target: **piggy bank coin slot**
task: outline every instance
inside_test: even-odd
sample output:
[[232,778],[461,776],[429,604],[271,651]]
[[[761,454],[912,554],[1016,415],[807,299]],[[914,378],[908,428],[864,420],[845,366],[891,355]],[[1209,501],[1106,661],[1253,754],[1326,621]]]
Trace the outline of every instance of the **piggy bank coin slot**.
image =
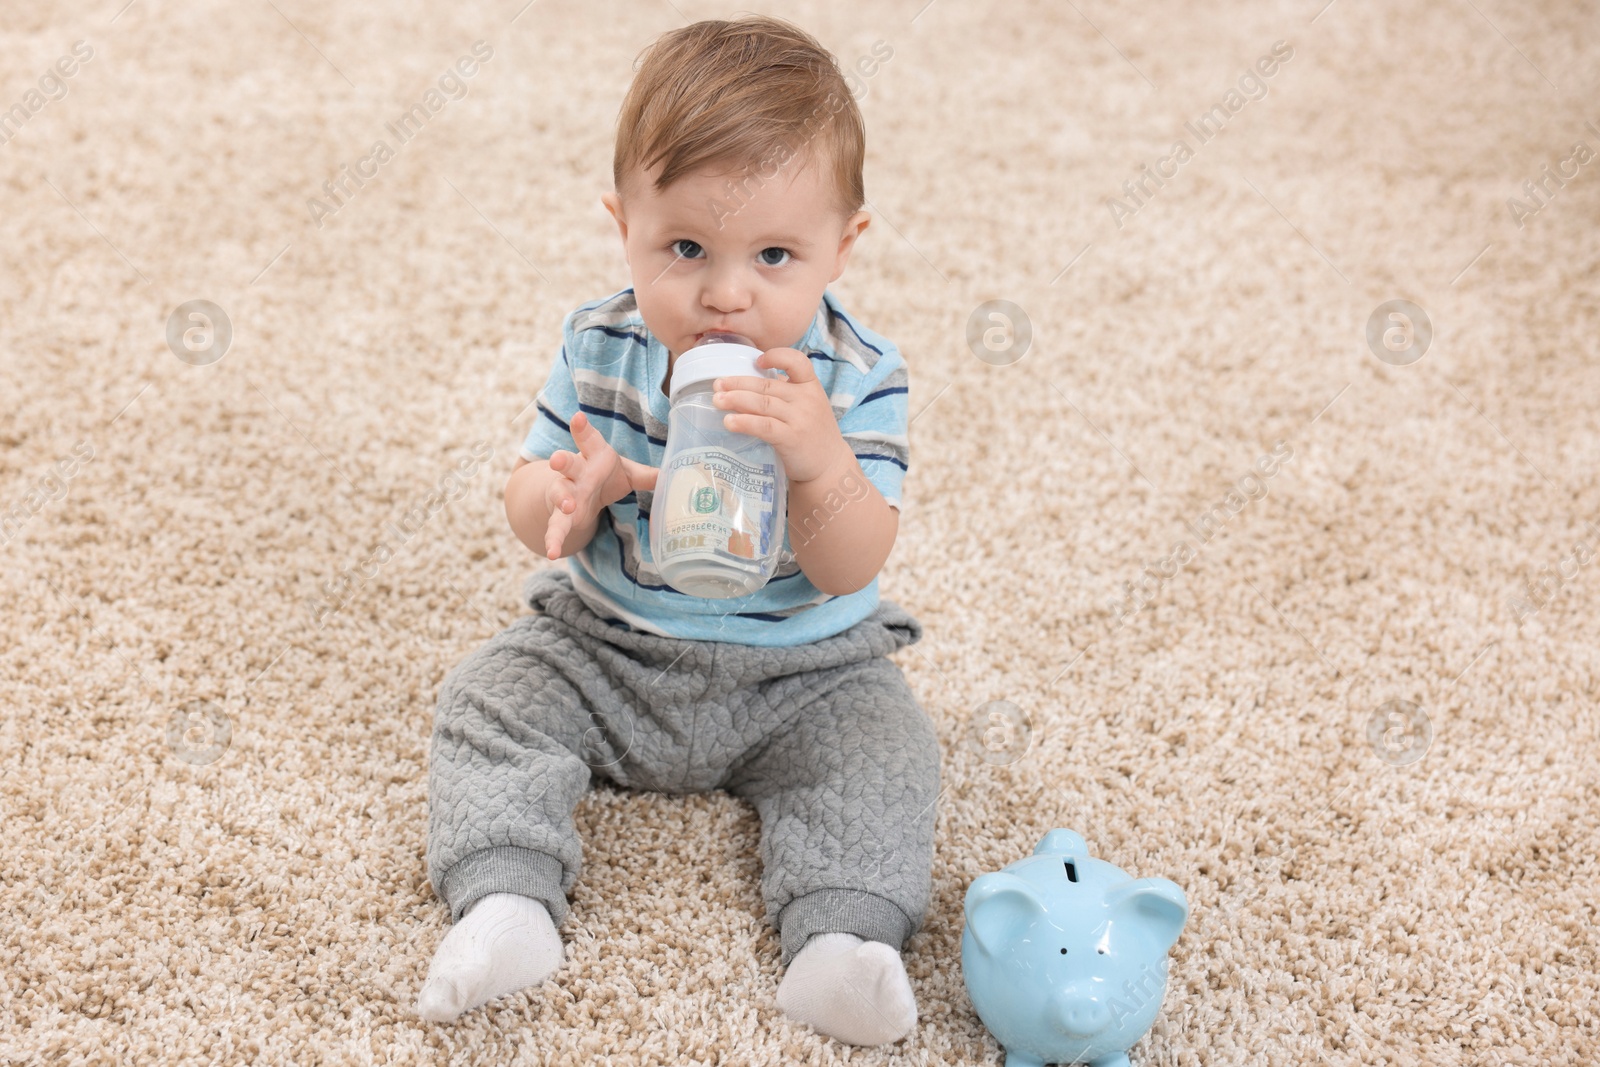
[[1064,861],[1065,870],[1069,881],[1075,883],[1078,881],[1075,866],[1071,861]]

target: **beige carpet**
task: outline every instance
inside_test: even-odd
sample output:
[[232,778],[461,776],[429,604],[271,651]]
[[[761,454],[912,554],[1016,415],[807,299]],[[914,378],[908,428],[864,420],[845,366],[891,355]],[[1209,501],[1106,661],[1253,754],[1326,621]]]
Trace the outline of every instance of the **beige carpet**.
[[[629,284],[618,240],[597,198],[609,186],[613,120],[637,52],[656,32],[737,9],[702,3],[316,4],[100,0],[96,5],[9,4],[0,23],[0,104],[27,116],[0,148],[0,503],[6,620],[0,623],[0,1061],[28,1063],[999,1063],[960,979],[961,901],[973,877],[1024,856],[1050,827],[1078,828],[1104,858],[1182,884],[1192,905],[1161,1019],[1133,1054],[1137,1064],[1593,1064],[1600,1056],[1600,716],[1600,483],[1600,17],[1593,2],[1179,4],[883,2],[778,6],[852,66],[882,40],[894,53],[862,85],[873,223],[835,292],[908,356],[914,424],[902,530],[881,585],[925,623],[926,640],[896,657],[939,728],[946,754],[931,915],[904,954],[921,1010],[918,1029],[896,1047],[852,1050],[786,1020],[776,1005],[778,940],[762,918],[755,811],[725,794],[678,798],[599,787],[577,809],[586,851],[558,979],[445,1027],[419,1024],[413,1000],[448,920],[423,867],[431,705],[444,672],[514,617],[533,559],[509,533],[498,496],[570,308]],[[233,333],[221,360],[177,359],[165,323],[184,302],[220,305]],[[1018,362],[967,344],[968,317],[984,300],[1010,300],[1031,319],[1032,345]],[[478,42],[493,50],[408,143],[385,131]],[[376,176],[315,221],[306,202],[358,165]],[[1432,340],[1382,316],[1369,346],[1368,318],[1396,298],[1425,310]],[[1276,41],[1293,54],[1228,98]],[[1031,734],[988,732],[995,710],[1027,720]],[[1211,112],[1227,123],[1204,144],[1184,126]],[[441,488],[448,499],[416,529],[401,526]],[[1130,197],[1144,165],[1169,176]],[[361,165],[382,138],[393,158]]]

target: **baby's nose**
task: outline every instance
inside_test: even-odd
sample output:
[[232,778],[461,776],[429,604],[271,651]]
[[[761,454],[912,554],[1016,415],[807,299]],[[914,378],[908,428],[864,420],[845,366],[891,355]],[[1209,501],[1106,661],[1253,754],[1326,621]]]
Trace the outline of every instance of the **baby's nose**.
[[702,304],[722,315],[728,315],[747,310],[750,302],[751,287],[748,279],[739,270],[728,270],[719,273],[710,281],[702,295]]

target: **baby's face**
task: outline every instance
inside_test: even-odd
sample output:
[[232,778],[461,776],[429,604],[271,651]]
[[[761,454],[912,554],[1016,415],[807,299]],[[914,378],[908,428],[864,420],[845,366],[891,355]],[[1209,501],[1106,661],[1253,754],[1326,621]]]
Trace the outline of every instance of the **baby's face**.
[[714,328],[743,334],[762,350],[796,345],[810,328],[826,285],[841,276],[854,242],[871,220],[864,211],[845,218],[835,206],[833,185],[824,165],[805,166],[797,156],[765,182],[757,171],[695,172],[659,193],[653,188],[653,173],[636,174],[627,185],[627,200],[608,192],[601,199],[619,225],[640,313],[647,326],[674,358]]

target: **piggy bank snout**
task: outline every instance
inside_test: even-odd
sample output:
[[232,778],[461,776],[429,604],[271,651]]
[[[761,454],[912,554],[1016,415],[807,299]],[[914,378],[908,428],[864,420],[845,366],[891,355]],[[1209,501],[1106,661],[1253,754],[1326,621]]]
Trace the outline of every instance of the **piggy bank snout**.
[[1062,991],[1058,999],[1057,1022],[1064,1033],[1075,1038],[1092,1037],[1107,1028],[1111,1021],[1111,1015],[1108,1005],[1097,995],[1075,987],[1068,987]]

